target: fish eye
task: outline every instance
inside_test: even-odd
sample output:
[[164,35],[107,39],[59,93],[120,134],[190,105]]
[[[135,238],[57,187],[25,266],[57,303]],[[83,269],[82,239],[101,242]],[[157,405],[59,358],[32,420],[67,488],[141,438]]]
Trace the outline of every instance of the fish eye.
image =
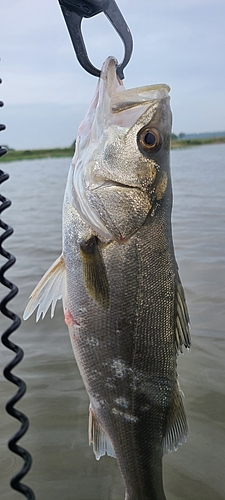
[[159,130],[155,128],[144,128],[139,132],[137,137],[138,143],[139,146],[141,150],[145,150],[143,152],[151,153],[155,153],[159,151],[161,149],[162,143],[162,136]]

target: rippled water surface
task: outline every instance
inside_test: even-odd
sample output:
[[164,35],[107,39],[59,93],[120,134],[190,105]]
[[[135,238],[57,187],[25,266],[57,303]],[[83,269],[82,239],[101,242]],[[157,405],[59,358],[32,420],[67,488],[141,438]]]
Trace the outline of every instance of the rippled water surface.
[[[185,446],[164,458],[164,482],[168,500],[225,500],[225,427],[224,423],[225,407],[225,362],[224,335],[225,313],[224,305],[225,293],[225,145],[214,146],[205,146],[172,152],[172,168],[174,195],[173,226],[175,249],[190,311],[193,344],[191,352],[179,357],[180,382],[185,395],[185,404],[190,426],[190,436]],[[21,345],[25,352],[25,358],[15,372],[24,378],[28,387],[27,393],[18,406],[29,415],[30,429],[21,442],[33,455],[33,466],[25,481],[34,489],[38,500],[124,500],[124,488],[114,459],[106,457],[97,462],[88,443],[87,433],[88,421],[88,399],[75,363],[60,304],[53,320],[48,316],[36,325],[34,316],[24,323],[13,336],[13,340]],[[69,163],[68,158],[26,161],[0,165],[10,174],[10,180],[1,185],[1,192],[13,201],[12,207],[4,212],[2,219],[14,227],[15,233],[4,245],[17,257],[17,264],[6,274],[20,287],[20,292],[13,302],[13,310],[21,316],[31,291],[48,267],[61,254],[61,209]],[[1,404],[0,457],[1,497],[5,500],[15,500],[23,497],[9,488],[9,481],[23,463],[7,450],[7,441],[19,426],[5,412],[4,405],[16,389],[1,376]],[[0,355],[2,368],[13,356],[1,344]],[[1,316],[1,330],[8,324]],[[6,292],[0,287],[1,299]]]

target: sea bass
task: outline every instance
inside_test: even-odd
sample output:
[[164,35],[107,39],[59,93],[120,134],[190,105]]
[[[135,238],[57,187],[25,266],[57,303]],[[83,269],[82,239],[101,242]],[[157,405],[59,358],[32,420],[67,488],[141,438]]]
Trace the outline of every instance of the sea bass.
[[25,320],[38,306],[37,319],[44,316],[50,305],[52,317],[58,299],[62,298],[65,315],[76,360],[90,400],[89,438],[97,459],[106,454],[116,457],[126,488],[125,500],[165,500],[162,473],[162,458],[164,453],[175,449],[187,439],[188,427],[177,377],[177,355],[183,346],[190,347],[189,321],[187,307],[174,253],[171,228],[172,193],[170,167],[171,112],[167,85],[156,85],[126,90],[116,74],[116,60],[110,56],[104,63],[95,94],[87,114],[79,127],[75,154],[69,172],[63,207],[63,253],[46,273],[32,294],[24,315]]

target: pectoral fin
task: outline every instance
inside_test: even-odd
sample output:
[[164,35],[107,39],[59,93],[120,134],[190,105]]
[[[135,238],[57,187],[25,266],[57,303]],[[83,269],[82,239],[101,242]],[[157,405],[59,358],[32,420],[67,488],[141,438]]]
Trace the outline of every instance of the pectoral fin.
[[103,456],[106,454],[111,457],[116,458],[112,443],[111,442],[102,429],[97,420],[92,410],[91,406],[90,404],[89,415],[89,444],[93,444],[93,450],[95,454],[96,459],[99,460],[101,456]]
[[182,395],[177,382],[174,389],[174,394],[173,401],[171,405],[166,424],[166,431],[164,435],[163,442],[163,454],[173,451],[178,449],[178,446],[183,444],[186,440],[188,435],[188,424],[183,404]]
[[99,306],[105,309],[109,309],[109,287],[105,265],[103,260],[102,255],[99,249],[98,241],[97,237],[93,236],[87,241],[80,244],[80,250],[84,280],[87,289],[89,294],[95,301]]
[[38,306],[36,321],[39,321],[41,314],[43,319],[51,304],[51,317],[53,317],[57,300],[62,299],[64,310],[66,307],[67,287],[66,284],[66,272],[64,260],[62,254],[52,265],[45,274],[36,287],[32,293],[28,304],[24,312],[23,319],[27,320]]

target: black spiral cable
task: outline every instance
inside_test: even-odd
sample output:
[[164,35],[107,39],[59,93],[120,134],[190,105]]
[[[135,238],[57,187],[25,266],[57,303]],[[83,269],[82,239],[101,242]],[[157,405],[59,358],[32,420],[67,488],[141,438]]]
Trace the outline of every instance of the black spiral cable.
[[[26,391],[26,385],[24,381],[10,372],[22,359],[24,354],[22,349],[8,338],[20,325],[21,321],[19,317],[7,308],[7,304],[18,294],[18,288],[11,282],[5,278],[4,274],[16,261],[15,257],[2,247],[2,243],[13,233],[13,229],[0,219],[0,228],[5,231],[0,236],[0,253],[7,261],[0,269],[0,282],[11,291],[0,301],[0,311],[13,322],[5,331],[2,335],[2,343],[9,349],[16,353],[16,355],[11,362],[8,363],[3,372],[6,379],[18,386],[18,392],[10,399],[6,405],[6,411],[13,417],[21,422],[21,427],[9,441],[8,446],[10,450],[20,456],[24,460],[24,464],[18,473],[14,475],[10,482],[11,487],[24,495],[28,500],[34,500],[35,496],[32,490],[26,485],[19,481],[27,474],[31,466],[32,460],[30,453],[25,449],[17,445],[17,441],[23,437],[27,430],[29,425],[29,421],[26,415],[14,407],[14,406],[22,397]],[[11,201],[0,194],[0,214],[11,205]],[[9,175],[0,169],[0,184],[8,179]],[[0,157],[8,152],[6,148],[0,146]],[[5,129],[4,125],[0,123],[0,131]],[[0,108],[4,105],[0,100]],[[0,78],[0,84],[3,82]]]

